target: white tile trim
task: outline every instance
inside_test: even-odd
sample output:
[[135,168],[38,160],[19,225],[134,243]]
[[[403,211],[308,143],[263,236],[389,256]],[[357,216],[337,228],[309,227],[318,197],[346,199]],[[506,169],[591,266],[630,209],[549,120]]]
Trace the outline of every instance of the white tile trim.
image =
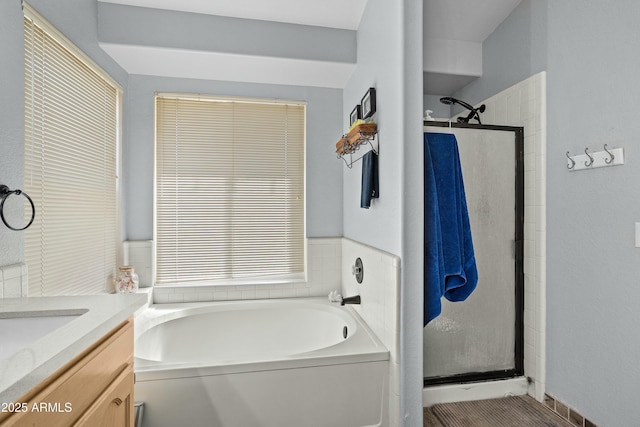
[[0,298],[13,298],[28,297],[28,270],[26,264],[22,263],[0,267]]
[[484,101],[489,110],[491,104],[506,99],[508,108],[505,116],[495,115],[495,124],[505,124],[525,127],[525,277],[526,284],[525,293],[525,375],[535,380],[531,394],[539,401],[543,401],[546,370],[545,365],[546,257],[546,72],[541,72]]
[[483,117],[483,124],[523,126],[525,135],[524,148],[525,160],[525,212],[524,237],[525,257],[524,261],[525,277],[525,375],[534,381],[530,394],[539,401],[543,401],[546,377],[546,230],[546,73],[543,71],[477,104],[485,104],[487,113]]
[[[184,286],[168,287],[156,286],[153,291],[154,303],[168,303],[177,301],[186,302],[235,300],[246,299],[262,299],[319,296],[326,296],[333,290],[340,291],[342,241],[342,237],[329,237],[325,238],[307,238],[307,258],[306,262],[307,280],[295,283],[285,283],[253,285],[203,286]],[[148,251],[153,252],[153,245],[150,245]]]

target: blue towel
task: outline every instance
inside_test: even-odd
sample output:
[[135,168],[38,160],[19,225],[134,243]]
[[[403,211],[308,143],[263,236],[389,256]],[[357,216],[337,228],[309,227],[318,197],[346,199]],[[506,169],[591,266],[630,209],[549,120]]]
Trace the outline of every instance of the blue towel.
[[361,208],[369,209],[372,198],[379,198],[378,160],[378,155],[373,151],[369,151],[362,157],[362,171],[361,194]]
[[441,296],[450,301],[463,301],[470,295],[477,285],[478,276],[475,259],[457,143],[453,134],[424,133],[424,189],[425,193],[424,208],[424,326],[441,313]]

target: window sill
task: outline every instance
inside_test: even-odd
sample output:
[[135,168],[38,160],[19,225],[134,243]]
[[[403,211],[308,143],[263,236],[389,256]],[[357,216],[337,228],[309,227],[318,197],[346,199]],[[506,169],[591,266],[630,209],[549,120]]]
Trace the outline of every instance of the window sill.
[[303,273],[298,275],[291,275],[284,277],[245,279],[237,279],[220,281],[202,282],[184,282],[172,284],[157,284],[153,286],[157,289],[183,289],[187,287],[192,288],[204,288],[208,287],[213,288],[233,286],[238,286],[242,287],[247,286],[254,286],[258,287],[262,286],[285,285],[296,285],[310,286],[310,284]]

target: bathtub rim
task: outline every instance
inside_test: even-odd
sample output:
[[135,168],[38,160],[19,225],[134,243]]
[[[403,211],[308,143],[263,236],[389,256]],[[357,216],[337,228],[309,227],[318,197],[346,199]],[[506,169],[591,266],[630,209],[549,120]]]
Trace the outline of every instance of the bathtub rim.
[[194,363],[172,363],[142,359],[134,356],[134,369],[136,381],[147,381],[198,376],[220,375],[273,370],[302,368],[333,365],[382,361],[390,361],[389,351],[352,306],[340,306],[335,303],[329,303],[325,297],[305,297],[303,298],[291,298],[256,300],[217,301],[161,304],[152,304],[136,315],[134,326],[134,339],[137,340],[144,332],[164,322],[194,314],[206,313],[221,307],[225,310],[232,310],[236,308],[244,308],[248,305],[311,305],[315,308],[328,308],[332,311],[338,310],[341,316],[349,316],[357,326],[356,332],[346,340],[335,345],[312,351],[289,356],[277,357],[269,360],[226,362],[222,364],[212,364],[212,362]]

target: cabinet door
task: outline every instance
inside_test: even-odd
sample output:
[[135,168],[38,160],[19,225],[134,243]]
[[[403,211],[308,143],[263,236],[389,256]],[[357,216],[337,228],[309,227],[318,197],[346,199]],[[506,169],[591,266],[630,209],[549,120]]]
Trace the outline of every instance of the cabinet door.
[[[91,348],[68,363],[27,394],[20,402],[28,402],[28,411],[9,414],[0,413],[0,426],[68,427],[75,424],[82,414],[87,414],[95,403],[118,379],[126,373],[132,371],[133,361],[133,333],[132,320],[129,319],[106,335]],[[6,419],[1,416],[8,415]],[[41,405],[46,405],[41,410]]]
[[120,374],[74,426],[101,427],[134,427],[133,399],[134,381],[133,369],[129,368]]

